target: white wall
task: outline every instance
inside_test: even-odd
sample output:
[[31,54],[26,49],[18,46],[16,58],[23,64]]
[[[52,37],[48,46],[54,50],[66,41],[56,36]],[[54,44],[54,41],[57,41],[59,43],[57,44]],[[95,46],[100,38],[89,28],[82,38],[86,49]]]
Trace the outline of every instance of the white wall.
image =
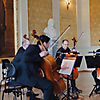
[[19,46],[21,46],[22,45],[23,35],[26,34],[28,38],[28,3],[27,2],[29,1],[25,0],[18,0],[18,27],[19,31],[18,29],[19,33]]

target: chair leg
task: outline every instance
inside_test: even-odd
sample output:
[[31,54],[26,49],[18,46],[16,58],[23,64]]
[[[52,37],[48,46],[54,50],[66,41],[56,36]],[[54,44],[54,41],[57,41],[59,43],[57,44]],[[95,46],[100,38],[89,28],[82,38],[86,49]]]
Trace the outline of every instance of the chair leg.
[[21,96],[21,100],[22,100],[22,91],[21,94],[20,98]]
[[13,100],[17,100],[16,95],[13,95]]
[[1,90],[1,81],[0,83],[0,92]]
[[0,90],[1,92],[1,87],[3,79],[2,81],[1,79],[0,86]]
[[90,94],[89,97],[91,97],[91,95],[92,95],[94,91],[97,86],[98,85],[95,85]]
[[3,100],[4,98],[4,92],[3,90],[2,99]]
[[33,94],[33,92],[31,92],[30,95],[30,100],[36,100],[36,98]]

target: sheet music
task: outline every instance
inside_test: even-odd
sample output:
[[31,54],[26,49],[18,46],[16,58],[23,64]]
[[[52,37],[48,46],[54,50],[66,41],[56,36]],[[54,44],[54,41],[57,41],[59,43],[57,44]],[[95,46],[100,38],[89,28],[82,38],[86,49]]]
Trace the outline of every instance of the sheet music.
[[75,62],[75,60],[65,59],[63,59],[61,66],[61,70],[60,68],[59,73],[69,75],[71,75],[72,70]]

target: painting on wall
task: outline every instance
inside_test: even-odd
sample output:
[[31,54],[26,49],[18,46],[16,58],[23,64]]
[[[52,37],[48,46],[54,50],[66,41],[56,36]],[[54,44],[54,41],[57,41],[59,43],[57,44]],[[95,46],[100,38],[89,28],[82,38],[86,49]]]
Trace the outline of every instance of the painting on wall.
[[13,57],[15,53],[13,52],[15,51],[14,48],[14,13],[13,4],[13,0],[0,0],[0,58],[11,57]]

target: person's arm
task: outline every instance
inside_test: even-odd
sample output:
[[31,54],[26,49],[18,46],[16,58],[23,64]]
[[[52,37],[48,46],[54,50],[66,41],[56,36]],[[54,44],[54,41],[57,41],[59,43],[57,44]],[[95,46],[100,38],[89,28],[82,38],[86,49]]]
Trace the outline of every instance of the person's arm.
[[41,61],[42,58],[40,57],[39,53],[40,53],[39,49],[35,46],[31,45],[32,46],[29,46],[26,50],[23,55],[24,57],[23,58],[25,62],[37,62]]

